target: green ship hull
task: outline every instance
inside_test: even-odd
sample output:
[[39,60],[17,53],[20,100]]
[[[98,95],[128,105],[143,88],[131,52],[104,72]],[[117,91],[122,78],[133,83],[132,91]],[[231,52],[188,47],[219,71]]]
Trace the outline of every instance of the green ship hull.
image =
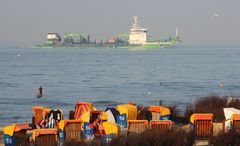
[[149,44],[136,45],[132,45],[126,44],[128,45],[122,44],[118,45],[114,44],[85,44],[69,45],[50,45],[52,44],[36,45],[31,48],[118,48],[135,49],[155,49],[164,48],[168,48],[177,44],[178,43],[174,41],[172,42],[165,42],[153,44],[149,43]]

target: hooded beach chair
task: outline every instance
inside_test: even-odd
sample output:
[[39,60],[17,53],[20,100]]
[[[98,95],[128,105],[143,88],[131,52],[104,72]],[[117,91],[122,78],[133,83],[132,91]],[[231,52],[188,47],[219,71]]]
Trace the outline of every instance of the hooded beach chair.
[[29,131],[29,124],[12,124],[14,125],[6,126],[4,128],[4,145],[7,146],[28,146],[30,144],[29,141],[28,136],[26,132],[27,132],[28,129]]
[[213,136],[213,124],[212,122],[213,118],[213,114],[203,113],[197,113],[192,115],[191,114],[190,121],[190,128],[191,130],[197,138],[205,138]]
[[58,131],[57,129],[36,129],[33,131],[32,138],[33,136],[34,146],[57,146],[57,139],[58,141],[57,137]]

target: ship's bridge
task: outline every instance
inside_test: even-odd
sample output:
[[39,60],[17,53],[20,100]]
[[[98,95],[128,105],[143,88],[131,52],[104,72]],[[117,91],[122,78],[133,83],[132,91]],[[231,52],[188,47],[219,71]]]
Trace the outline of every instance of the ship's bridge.
[[147,29],[142,28],[140,29],[131,29],[131,33],[147,33]]

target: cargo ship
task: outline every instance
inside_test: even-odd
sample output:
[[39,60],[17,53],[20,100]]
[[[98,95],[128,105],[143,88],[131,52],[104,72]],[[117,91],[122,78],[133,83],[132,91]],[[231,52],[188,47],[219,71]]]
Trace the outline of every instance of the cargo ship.
[[181,42],[181,38],[176,27],[176,33],[174,36],[170,36],[168,39],[160,40],[153,40],[149,39],[148,34],[148,30],[138,25],[138,17],[134,15],[133,20],[133,24],[130,30],[130,34],[119,34],[113,37],[106,39],[106,41],[100,40],[102,41],[90,41],[90,34],[65,33],[62,38],[58,33],[48,33],[47,36],[47,42],[42,45],[37,45],[33,47],[37,48],[141,48],[145,49],[152,48],[159,48],[170,47],[176,44]]

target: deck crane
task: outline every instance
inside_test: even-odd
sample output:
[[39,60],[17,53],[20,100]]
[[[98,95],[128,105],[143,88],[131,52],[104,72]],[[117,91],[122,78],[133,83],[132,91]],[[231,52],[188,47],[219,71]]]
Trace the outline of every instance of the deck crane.
[[89,43],[90,41],[90,36],[89,34],[77,33],[65,33],[64,36],[64,43],[70,44],[68,43],[74,44],[85,43]]

